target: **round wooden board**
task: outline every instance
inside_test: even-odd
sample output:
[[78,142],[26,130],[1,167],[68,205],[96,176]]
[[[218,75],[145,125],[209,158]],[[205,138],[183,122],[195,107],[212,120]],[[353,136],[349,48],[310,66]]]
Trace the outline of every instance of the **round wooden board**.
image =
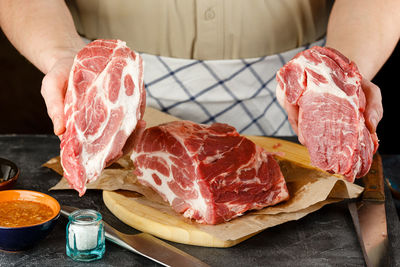
[[103,199],[105,204],[110,211],[123,222],[140,231],[145,232],[170,241],[186,244],[209,247],[231,247],[252,236],[257,233],[255,233],[237,240],[232,240],[226,241],[218,239],[207,233],[202,231],[191,224],[185,222],[178,216],[171,216],[151,207],[147,206],[135,201],[137,197],[134,193],[127,191],[103,191]]
[[[156,209],[142,204],[135,200],[139,196],[133,192],[125,191],[103,191],[103,199],[108,209],[123,222],[140,231],[148,233],[167,240],[186,244],[210,247],[231,247],[249,238],[257,233],[252,234],[236,240],[230,240],[226,241],[218,239],[205,232],[202,231],[193,225],[184,221],[179,214],[173,216],[162,212]],[[304,146],[283,140],[274,138],[251,136],[246,136],[251,140],[262,147],[271,152],[279,152],[278,156],[284,159],[292,161],[304,167],[312,168],[307,150]]]

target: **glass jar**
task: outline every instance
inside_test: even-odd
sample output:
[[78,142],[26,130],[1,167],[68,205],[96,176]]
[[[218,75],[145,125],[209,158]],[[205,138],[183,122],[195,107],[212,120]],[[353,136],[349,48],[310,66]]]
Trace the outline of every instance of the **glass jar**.
[[102,217],[100,213],[94,210],[86,209],[81,210],[76,210],[69,215],[69,221],[66,230],[66,254],[74,260],[79,261],[84,261],[86,262],[101,259],[105,252],[105,242],[104,225],[102,221]]

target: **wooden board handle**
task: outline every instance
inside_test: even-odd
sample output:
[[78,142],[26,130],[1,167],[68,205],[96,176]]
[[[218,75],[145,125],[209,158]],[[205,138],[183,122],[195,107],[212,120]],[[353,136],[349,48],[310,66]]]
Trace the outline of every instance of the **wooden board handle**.
[[367,175],[362,178],[364,183],[365,188],[363,195],[363,200],[382,202],[386,201],[385,200],[384,188],[383,177],[383,171],[381,157],[378,152],[373,156],[373,161],[370,170]]

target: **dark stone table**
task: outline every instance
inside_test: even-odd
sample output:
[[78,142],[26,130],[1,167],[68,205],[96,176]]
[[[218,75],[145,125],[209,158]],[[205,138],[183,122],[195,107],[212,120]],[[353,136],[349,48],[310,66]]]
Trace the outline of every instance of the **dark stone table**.
[[[231,248],[206,248],[173,243],[169,243],[213,266],[364,266],[364,260],[347,206],[344,202],[328,205],[317,211],[297,221],[293,221],[268,229],[245,241]],[[59,181],[60,176],[54,172],[40,166],[47,160],[59,154],[59,141],[57,137],[45,135],[0,135],[0,156],[14,161],[21,168],[21,173],[15,189],[26,189],[39,191],[47,193],[56,198],[60,203],[75,206],[81,208],[90,208],[98,210],[103,214],[103,219],[122,232],[131,233],[137,233],[137,231],[118,220],[104,205],[100,191],[90,189],[81,199],[73,190],[51,191],[47,190]],[[54,230],[43,240],[33,248],[26,251],[13,253],[0,251],[0,266],[141,266],[158,266],[158,264],[106,241],[106,253],[101,260],[89,263],[81,263],[75,262],[65,255],[65,230],[67,219],[60,217]],[[400,266],[400,234],[399,221],[391,194],[386,190],[387,200],[386,207],[391,260],[391,266]],[[399,180],[400,167],[398,155],[382,155],[385,175],[397,175]]]

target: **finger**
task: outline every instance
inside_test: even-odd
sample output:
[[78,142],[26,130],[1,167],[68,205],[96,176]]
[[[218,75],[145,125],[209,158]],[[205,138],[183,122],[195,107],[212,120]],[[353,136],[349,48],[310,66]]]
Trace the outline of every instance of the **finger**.
[[46,104],[48,114],[52,121],[53,122],[54,132],[57,135],[61,135],[65,131],[64,108],[64,100],[66,89],[67,84],[68,76],[64,71],[53,69],[43,78],[41,92]]
[[283,90],[282,90],[279,85],[276,90],[276,96],[279,104],[284,108],[287,113],[288,116],[288,120],[293,130],[298,136],[300,143],[303,143],[303,138],[300,131],[300,134],[298,131],[298,127],[299,109],[298,105],[290,104],[292,103],[288,102]]
[[383,116],[383,112],[382,99],[381,92],[378,86],[367,80],[363,79],[361,83],[366,99],[366,107],[364,113],[365,118],[367,127],[371,133],[375,133],[377,126],[379,122]]
[[299,109],[297,105],[294,105],[290,103],[285,99],[284,102],[284,106],[286,111],[288,115],[288,120],[296,134],[298,134],[298,123]]

